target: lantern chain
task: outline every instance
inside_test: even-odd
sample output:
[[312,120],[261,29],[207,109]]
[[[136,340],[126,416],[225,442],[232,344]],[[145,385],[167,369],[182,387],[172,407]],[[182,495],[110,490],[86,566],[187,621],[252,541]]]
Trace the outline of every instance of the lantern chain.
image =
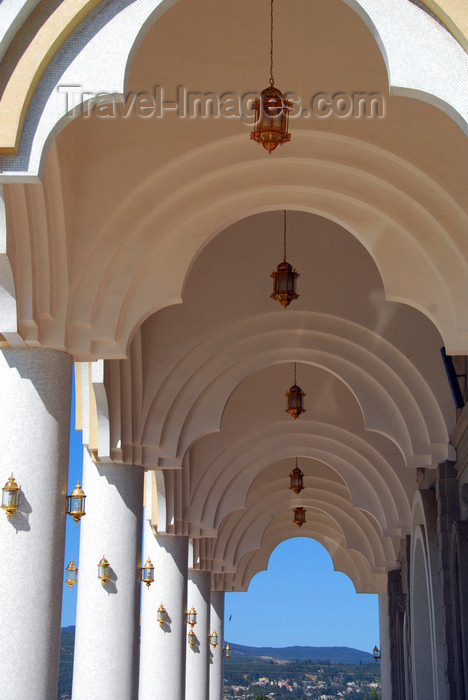
[[270,44],[270,78],[269,80],[270,86],[274,86],[273,69],[273,0],[271,0],[271,21]]
[[284,250],[283,261],[287,262],[286,261],[286,214],[286,210],[284,210],[283,213],[283,248]]
[[296,363],[294,363],[294,382],[295,386],[297,384],[296,373]]

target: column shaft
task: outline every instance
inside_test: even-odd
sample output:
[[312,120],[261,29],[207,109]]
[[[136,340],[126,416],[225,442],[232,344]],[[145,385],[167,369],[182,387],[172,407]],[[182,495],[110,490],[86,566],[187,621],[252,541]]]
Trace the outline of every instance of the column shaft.
[[222,700],[223,696],[223,669],[224,655],[223,651],[224,645],[224,604],[225,596],[224,591],[211,591],[210,634],[215,630],[218,635],[218,645],[216,648],[210,647],[210,652],[209,657],[210,662],[209,671],[209,700]]
[[[143,496],[143,471],[140,467],[115,464],[94,464],[85,447],[83,469],[83,487],[87,496],[86,513],[81,522],[76,631],[73,680],[73,700],[136,700],[138,680],[139,616],[140,584],[139,580],[142,500]],[[104,588],[98,578],[98,564],[104,554],[110,565],[110,579]]]
[[[155,581],[149,589],[142,590],[139,700],[152,700],[156,698],[176,700],[185,700],[185,674],[186,634],[185,611],[187,586],[188,538],[183,536],[154,535],[149,513],[147,519],[145,511],[144,530],[143,559],[150,557],[155,569]],[[167,622],[161,626],[157,620],[157,611],[161,603],[167,612]]]
[[388,593],[379,593],[379,624],[380,628],[381,674],[382,700],[391,700],[393,696],[392,693],[392,680],[390,632],[389,617]]
[[20,488],[19,509],[8,521],[5,513],[0,510],[0,600],[2,606],[0,632],[0,693],[3,700],[26,698],[33,700],[49,700],[56,696],[57,687],[64,552],[72,361],[67,354],[53,350],[8,348],[0,350],[0,381],[2,404],[0,415],[0,478],[2,487],[12,472]]
[[192,648],[188,647],[186,665],[186,700],[208,700],[209,688],[208,658],[210,610],[211,573],[189,569],[187,597],[187,609],[194,607],[197,613],[197,623],[194,629],[197,642]]

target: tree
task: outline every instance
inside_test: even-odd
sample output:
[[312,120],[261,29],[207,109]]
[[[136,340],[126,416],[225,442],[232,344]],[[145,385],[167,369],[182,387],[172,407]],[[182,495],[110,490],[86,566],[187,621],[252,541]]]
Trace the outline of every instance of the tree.
[[262,693],[257,694],[254,700],[270,700],[270,699],[266,694],[262,692]]

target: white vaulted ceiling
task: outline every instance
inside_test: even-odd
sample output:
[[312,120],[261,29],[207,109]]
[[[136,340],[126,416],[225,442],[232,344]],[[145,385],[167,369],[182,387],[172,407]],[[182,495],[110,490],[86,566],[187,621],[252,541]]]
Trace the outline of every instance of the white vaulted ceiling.
[[[264,88],[268,79],[268,0],[150,2],[115,0],[89,15],[63,45],[37,84],[18,157],[1,158],[6,210],[8,272],[15,282],[16,318],[9,320],[7,339],[66,350],[78,361],[105,359],[98,397],[99,455],[155,470],[160,502],[155,518],[159,531],[192,535],[195,565],[215,572],[216,588],[243,590],[281,539],[305,534],[319,540],[360,591],[379,591],[386,571],[396,567],[400,538],[409,532],[417,467],[429,470],[453,455],[449,439],[457,418],[439,352],[443,344],[451,354],[468,354],[467,160],[462,47],[444,27],[409,1],[276,0],[275,79],[280,89],[300,95],[305,104],[318,92],[379,92],[385,100],[385,115],[373,118],[291,119],[292,141],[270,155],[249,139],[249,125],[236,118],[181,118],[169,111],[161,118],[80,116],[71,121],[59,113],[56,84],[78,84],[96,92],[149,93],[158,84],[172,100],[179,84],[194,92],[247,94]],[[286,311],[271,299],[271,272],[282,259],[282,209],[288,210],[288,260],[299,270],[298,298]],[[295,422],[287,415],[284,395],[293,382],[293,362],[306,397],[306,413]],[[288,475],[297,457],[305,474],[305,491],[296,497],[288,488]],[[300,529],[291,521],[294,504],[307,507],[307,524]]]

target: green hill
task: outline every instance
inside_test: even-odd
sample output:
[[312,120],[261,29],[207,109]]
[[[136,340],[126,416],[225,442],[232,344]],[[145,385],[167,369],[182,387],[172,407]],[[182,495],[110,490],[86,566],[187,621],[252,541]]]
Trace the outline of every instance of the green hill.
[[252,647],[240,645],[230,643],[232,658],[238,660],[242,659],[247,660],[268,660],[270,659],[278,661],[328,661],[332,664],[347,664],[354,665],[362,663],[368,663],[373,660],[372,654],[352,648],[344,647],[318,647],[296,646],[280,648],[268,647]]

